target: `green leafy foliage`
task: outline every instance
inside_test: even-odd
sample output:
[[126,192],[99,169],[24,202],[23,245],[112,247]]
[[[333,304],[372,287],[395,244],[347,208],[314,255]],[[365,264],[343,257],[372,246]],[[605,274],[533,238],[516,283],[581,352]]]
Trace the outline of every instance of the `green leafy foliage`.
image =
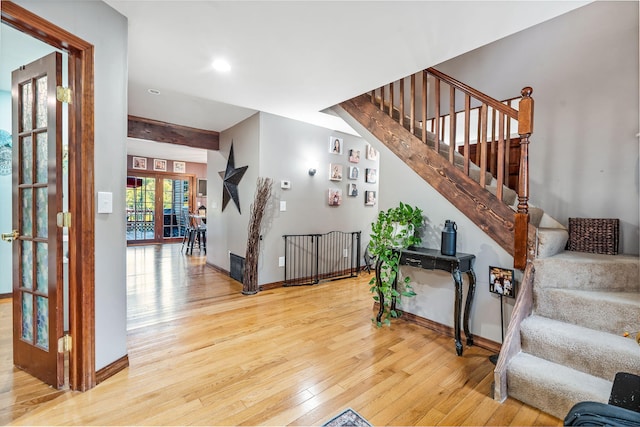
[[381,324],[390,325],[390,319],[399,317],[400,313],[396,310],[391,310],[392,298],[411,297],[416,295],[410,285],[410,279],[406,276],[402,283],[402,290],[393,290],[393,284],[397,276],[399,268],[400,252],[397,250],[421,243],[421,238],[417,232],[423,225],[423,213],[421,209],[400,202],[399,206],[379,212],[376,222],[372,223],[372,231],[370,236],[369,253],[376,258],[376,275],[369,282],[374,301],[379,302],[378,294],[382,295],[384,311],[383,316],[384,322],[377,322],[377,326],[381,326]]

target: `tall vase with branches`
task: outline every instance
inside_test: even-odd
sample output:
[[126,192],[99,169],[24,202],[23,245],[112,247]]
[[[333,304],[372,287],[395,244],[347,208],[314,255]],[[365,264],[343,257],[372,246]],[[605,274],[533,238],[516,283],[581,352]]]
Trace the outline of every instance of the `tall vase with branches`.
[[247,247],[245,258],[245,267],[243,281],[243,288],[242,293],[246,295],[256,294],[258,291],[258,266],[260,243],[262,221],[267,204],[271,196],[273,182],[271,178],[265,178],[259,177],[257,181],[254,201],[251,206],[251,214],[249,223]]

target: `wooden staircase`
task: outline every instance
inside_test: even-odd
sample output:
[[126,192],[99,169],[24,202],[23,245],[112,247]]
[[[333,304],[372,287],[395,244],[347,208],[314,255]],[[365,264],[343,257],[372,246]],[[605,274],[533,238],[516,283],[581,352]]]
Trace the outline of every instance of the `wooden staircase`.
[[[494,99],[434,69],[430,68],[334,106],[333,110],[366,137],[372,137],[380,141],[514,258],[514,267],[525,271],[523,280],[495,372],[495,399],[501,401],[507,398],[507,369],[511,361],[521,350],[520,324],[531,314],[533,302],[534,259],[552,256],[563,250],[568,236],[565,228],[554,220],[546,217],[540,209],[528,205],[528,146],[533,127],[533,108],[532,89],[527,87],[522,90],[519,105],[512,106],[515,98],[502,102]],[[518,186],[516,195],[507,186],[511,140],[516,138],[520,142]],[[472,158],[470,147],[475,141],[477,154]]]
[[[527,260],[536,257],[536,226],[529,224],[528,183],[528,146],[533,124],[532,88],[525,87],[517,110],[511,106],[512,99],[506,103],[496,100],[430,67],[423,71],[342,103],[338,107],[365,128],[470,219],[514,258],[514,267],[524,270]],[[520,139],[520,167],[516,207],[505,203],[509,190],[507,186],[509,147],[513,136]],[[470,157],[471,134],[475,136],[478,148],[475,160]],[[495,149],[496,166],[488,162],[487,150],[490,144]],[[463,110],[456,107],[461,99],[464,104]],[[462,154],[458,153],[457,145],[463,146]],[[513,135],[511,129],[517,128],[519,134]],[[448,93],[448,97],[442,97],[442,93]]]

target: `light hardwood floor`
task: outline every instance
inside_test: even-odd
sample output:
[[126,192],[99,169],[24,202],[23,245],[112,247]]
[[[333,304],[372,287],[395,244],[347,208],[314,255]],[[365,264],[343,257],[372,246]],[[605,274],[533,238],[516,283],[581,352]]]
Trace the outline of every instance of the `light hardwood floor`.
[[240,294],[241,285],[205,265],[204,257],[179,254],[179,245],[128,247],[127,252],[128,327],[128,353],[131,366],[85,393],[54,391],[17,370],[4,367],[11,358],[10,331],[5,327],[10,318],[10,303],[0,302],[2,381],[0,396],[0,424],[44,425],[320,425],[349,406],[377,425],[562,425],[561,421],[510,398],[501,405],[490,398],[493,365],[488,361],[489,352],[477,347],[466,347],[462,357],[456,357],[452,339],[401,320],[380,330],[371,324],[372,300],[367,287],[368,275],[306,287],[282,288],[265,291],[251,297]]

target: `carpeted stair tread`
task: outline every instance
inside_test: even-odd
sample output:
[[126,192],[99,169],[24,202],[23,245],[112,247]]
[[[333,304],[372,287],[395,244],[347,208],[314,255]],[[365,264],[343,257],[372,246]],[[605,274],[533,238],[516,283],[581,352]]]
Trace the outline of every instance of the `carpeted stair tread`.
[[628,372],[640,375],[640,349],[634,340],[618,335],[595,330],[576,325],[539,316],[533,315],[524,320],[521,325],[522,350],[537,357],[582,371],[586,371],[590,374],[613,382],[616,372]]
[[610,394],[612,382],[534,356],[527,353],[519,353],[510,363],[508,369],[508,384],[509,396],[531,405],[557,417],[563,419],[573,405],[581,401],[593,401],[607,403]]
[[[533,226],[538,227],[540,226],[540,223],[544,214],[544,211],[540,208],[529,205],[528,211],[529,215],[529,221]],[[516,193],[516,197],[517,199],[517,195]],[[517,204],[516,207],[517,209]]]
[[589,328],[618,335],[629,330],[633,331],[637,330],[640,313],[640,292],[615,292],[584,290],[551,288],[534,288],[534,314],[565,322],[583,326]]
[[538,230],[537,258],[546,258],[551,257],[563,251],[569,238],[568,230],[561,228],[555,228],[539,227]]
[[536,269],[535,282],[535,287],[587,289],[634,292],[640,292],[640,260],[638,256],[624,255],[606,255],[567,251],[563,251],[552,257],[533,261]]
[[[503,185],[502,201],[506,204],[510,206],[516,202],[517,198],[517,193],[513,190]],[[486,186],[485,188],[492,194],[496,197],[497,188],[494,184],[493,186]]]

